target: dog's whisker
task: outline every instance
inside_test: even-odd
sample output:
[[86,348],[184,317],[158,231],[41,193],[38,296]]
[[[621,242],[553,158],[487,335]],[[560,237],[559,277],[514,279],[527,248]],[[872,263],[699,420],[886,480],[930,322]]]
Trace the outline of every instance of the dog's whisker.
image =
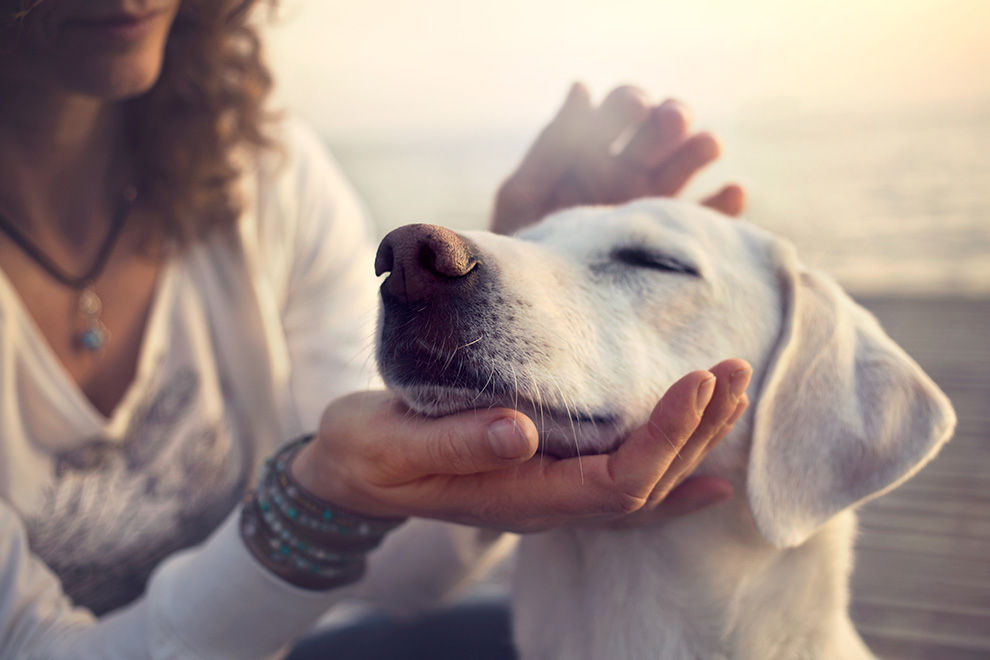
[[[494,358],[492,361],[492,367],[488,378],[483,386],[479,391],[472,401],[472,403],[476,402],[484,393],[488,387],[492,382],[492,380],[495,374],[496,368]],[[480,339],[476,341],[480,341]]]
[[511,363],[509,365],[513,383],[513,409],[518,410],[518,394],[519,396],[518,384],[514,367]]
[[[463,369],[464,364],[462,360],[458,364],[457,372],[455,375],[454,379],[456,383],[460,383],[461,374]],[[452,354],[451,358],[454,355]]]
[[[538,387],[534,387],[534,397],[537,404],[540,422],[540,427],[539,434],[542,439],[545,435],[546,427],[544,413],[545,408],[544,405],[542,392]],[[539,442],[540,456],[540,461],[541,467],[543,462],[546,450],[546,442]]]
[[622,438],[626,431],[624,425],[618,420],[614,420],[609,423],[613,430],[613,439],[610,443],[609,450],[613,449],[616,445],[616,441]]
[[577,430],[571,409],[567,399],[564,395],[557,378],[553,376],[552,381],[558,392],[559,398],[565,410],[566,415],[571,428],[574,445],[578,462],[581,483],[584,484],[585,480],[580,445],[578,438]]
[[[454,328],[459,327],[459,319],[456,310],[455,311],[454,318],[449,330],[441,345],[446,347],[447,340],[454,340]],[[447,371],[459,348],[455,342],[455,347],[449,354],[442,368],[442,371]]]

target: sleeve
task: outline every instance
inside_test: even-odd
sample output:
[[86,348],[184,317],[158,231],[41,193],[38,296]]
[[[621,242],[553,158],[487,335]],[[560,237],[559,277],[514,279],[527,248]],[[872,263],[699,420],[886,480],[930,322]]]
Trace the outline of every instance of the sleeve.
[[4,501],[0,500],[0,658],[42,657],[41,652],[47,642],[69,631],[84,629],[94,623],[94,618],[87,610],[73,607],[68,598],[63,594],[58,581],[45,564],[29,551],[24,527],[15,513]]
[[374,231],[354,190],[311,129],[296,121],[286,121],[282,128],[283,155],[278,165],[262,164],[258,189],[257,253],[264,262],[263,270],[277,302],[289,363],[289,401],[300,432],[312,432],[326,403],[353,390],[382,387],[372,356],[378,306],[377,279],[374,273]]
[[[299,589],[277,578],[252,557],[240,538],[238,528],[239,506],[203,545],[169,557],[153,574],[144,597],[127,607],[97,619],[88,610],[74,606],[44,562],[30,552],[22,520],[8,504],[0,500],[0,658],[225,659],[246,660],[278,656],[283,647],[303,634],[342,597],[343,590],[316,592]],[[278,319],[290,364],[288,387],[291,413],[300,429],[312,429],[322,409],[331,398],[369,385],[374,369],[369,359],[377,300],[372,235],[356,197],[313,135],[290,121],[279,130],[285,131],[283,154],[270,158],[271,167],[256,169],[258,198],[247,212],[270,278],[273,317]]]
[[303,634],[340,596],[340,591],[316,592],[299,589],[275,577],[252,558],[238,536],[236,511],[204,545],[172,557],[154,574],[145,596],[131,605],[98,620],[87,610],[73,606],[48,568],[29,551],[22,523],[8,505],[0,500],[0,657],[30,660],[88,658],[139,660],[179,659],[244,660],[277,657],[285,644]]
[[516,535],[423,519],[413,519],[387,536],[382,546],[370,556],[366,578],[349,588],[347,597],[398,617],[409,617],[464,596],[514,551],[519,539]]

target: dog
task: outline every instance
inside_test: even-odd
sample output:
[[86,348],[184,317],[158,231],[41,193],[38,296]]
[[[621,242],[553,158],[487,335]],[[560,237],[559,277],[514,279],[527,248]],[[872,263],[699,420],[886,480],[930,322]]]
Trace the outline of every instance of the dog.
[[522,659],[856,659],[873,657],[848,617],[848,579],[853,565],[854,507],[895,487],[928,462],[952,433],[956,420],[949,401],[933,382],[833,280],[802,265],[790,244],[755,226],[690,204],[665,199],[643,199],[618,207],[586,207],[561,211],[511,237],[415,224],[392,231],[380,244],[375,270],[390,273],[383,283],[378,360],[384,382],[414,410],[432,417],[483,406],[509,406],[529,414],[541,432],[541,452],[558,458],[610,451],[647,418],[659,397],[680,375],[732,356],[753,364],[752,405],[696,471],[728,479],[737,494],[727,502],[687,516],[636,529],[562,529],[524,536],[518,548],[513,589],[513,628]]

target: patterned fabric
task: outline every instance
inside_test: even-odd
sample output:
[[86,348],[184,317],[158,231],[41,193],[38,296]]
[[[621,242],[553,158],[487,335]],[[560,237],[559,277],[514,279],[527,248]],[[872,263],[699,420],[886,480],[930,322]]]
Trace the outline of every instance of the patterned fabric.
[[[349,187],[311,132],[291,121],[282,126],[284,151],[245,165],[244,214],[236,233],[222,233],[168,258],[160,273],[133,381],[110,416],[96,409],[55,356],[0,267],[0,585],[0,658],[103,657],[152,658],[273,657],[340,598],[335,593],[308,593],[282,582],[254,560],[237,534],[237,500],[251,480],[259,457],[271,453],[282,441],[314,429],[323,406],[338,395],[369,386],[366,357],[376,303],[372,244],[360,207]],[[99,613],[116,610],[109,622],[80,605]],[[189,552],[174,552],[210,537]]]
[[173,431],[191,421],[190,414],[201,388],[200,374],[185,366],[177,371],[140,406],[121,443],[95,437],[77,449],[57,455],[55,481],[47,490],[41,506],[24,518],[32,548],[60,578],[64,591],[77,603],[99,614],[115,609],[141,596],[153,568],[167,555],[203,541],[232,510],[245,490],[251,472],[244,451],[232,439],[228,426],[217,422],[193,423],[187,432],[177,435]]

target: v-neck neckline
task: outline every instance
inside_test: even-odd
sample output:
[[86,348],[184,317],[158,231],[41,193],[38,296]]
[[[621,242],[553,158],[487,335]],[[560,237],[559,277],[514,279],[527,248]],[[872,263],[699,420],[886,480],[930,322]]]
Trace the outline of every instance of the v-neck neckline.
[[30,349],[40,363],[42,375],[54,389],[64,394],[71,406],[74,419],[88,427],[79,431],[88,435],[96,433],[108,440],[122,439],[127,428],[131,412],[143,393],[151,371],[156,363],[165,334],[160,326],[165,322],[166,307],[173,285],[176,257],[170,256],[163,261],[155,282],[151,307],[143,331],[133,378],[109,414],[102,413],[94,404],[71,375],[43,334],[7,275],[0,268],[0,297],[10,299],[14,320],[20,324],[25,341],[29,342]]

